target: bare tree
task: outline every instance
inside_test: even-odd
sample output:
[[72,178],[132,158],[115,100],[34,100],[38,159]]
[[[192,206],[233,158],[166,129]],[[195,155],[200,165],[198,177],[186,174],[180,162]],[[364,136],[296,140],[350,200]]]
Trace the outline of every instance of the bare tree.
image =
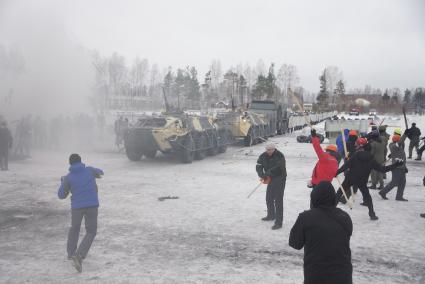
[[267,72],[267,69],[265,64],[263,60],[261,59],[260,58],[257,62],[255,69],[256,73],[257,76],[261,75],[265,76]]
[[141,59],[137,58],[134,61],[129,74],[129,79],[133,93],[133,95],[139,96],[143,95],[143,92],[147,83],[149,68],[149,64],[147,59],[139,60]]
[[211,84],[212,88],[218,88],[219,85],[222,80],[223,73],[222,70],[221,62],[218,60],[214,59],[211,64],[210,68],[211,72]]

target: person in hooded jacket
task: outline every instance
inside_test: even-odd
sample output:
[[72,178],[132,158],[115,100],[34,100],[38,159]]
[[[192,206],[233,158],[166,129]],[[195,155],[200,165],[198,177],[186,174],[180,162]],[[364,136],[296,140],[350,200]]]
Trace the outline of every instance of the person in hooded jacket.
[[337,201],[334,188],[330,182],[326,181],[321,181],[311,193],[311,209],[300,214],[297,219],[290,232],[289,241],[289,245],[295,249],[299,250],[304,248],[304,284],[352,284],[352,266],[351,259],[350,240],[353,230],[353,225],[350,216],[342,210],[336,207]]
[[356,143],[357,149],[356,153],[337,171],[337,175],[343,172],[346,172],[344,181],[342,183],[342,189],[340,188],[337,193],[338,200],[342,200],[342,190],[345,190],[347,197],[350,197],[350,187],[354,185],[358,187],[362,194],[364,203],[369,208],[369,215],[371,220],[377,220],[378,218],[375,213],[373,206],[372,198],[369,192],[367,185],[368,178],[372,169],[382,172],[387,172],[404,163],[398,160],[393,164],[388,166],[384,166],[380,164],[375,160],[370,152],[371,148],[370,144],[368,144],[366,138],[358,138]]
[[[61,184],[58,190],[58,195],[59,199],[64,199],[71,193],[71,227],[68,234],[67,248],[68,258],[73,260],[74,265],[78,272],[82,272],[82,261],[86,256],[96,235],[97,231],[98,205],[99,207],[98,194],[98,188],[95,179],[100,177],[104,174],[103,170],[92,167],[86,167],[81,161],[81,157],[77,154],[71,154],[69,158],[70,165],[68,174],[61,178]],[[77,249],[81,224],[83,217],[85,221],[86,234]]]
[[318,136],[317,138],[316,132],[313,128],[311,131],[312,143],[314,149],[317,155],[319,160],[316,164],[313,171],[311,181],[311,187],[315,187],[322,181],[327,181],[331,182],[335,176],[337,170],[340,157],[337,151],[337,147],[334,145],[328,145],[325,152],[320,146],[320,140]]

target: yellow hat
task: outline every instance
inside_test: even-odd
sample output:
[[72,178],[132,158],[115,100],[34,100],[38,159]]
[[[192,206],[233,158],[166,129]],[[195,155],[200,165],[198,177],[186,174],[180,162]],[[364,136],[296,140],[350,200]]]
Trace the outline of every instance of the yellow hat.
[[394,128],[394,134],[399,135],[401,135],[401,129],[400,128],[396,128],[395,130]]

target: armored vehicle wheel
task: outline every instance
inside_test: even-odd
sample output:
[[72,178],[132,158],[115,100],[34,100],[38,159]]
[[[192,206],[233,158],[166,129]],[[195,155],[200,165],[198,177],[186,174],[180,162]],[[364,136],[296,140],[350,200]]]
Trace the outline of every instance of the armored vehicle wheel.
[[129,160],[134,161],[140,161],[142,157],[143,154],[142,151],[139,150],[135,148],[131,147],[126,147],[125,150],[126,150],[126,154],[129,159]]
[[184,163],[192,163],[194,156],[194,143],[191,137],[192,136],[187,136],[183,142],[182,145],[181,149],[179,153],[179,157],[181,162]]
[[151,159],[155,158],[157,151],[156,149],[152,150],[143,151],[145,152],[143,153],[146,157]]
[[220,138],[220,145],[217,149],[218,153],[222,153],[226,152],[227,148],[227,144],[229,143],[229,139],[228,134],[224,132],[225,133],[221,133]]
[[194,158],[197,160],[201,160],[205,158],[207,145],[207,141],[205,136],[200,136],[197,140],[196,150],[194,154]]
[[132,133],[129,133],[129,134],[125,136],[124,142],[125,150],[127,156],[129,160],[134,161],[140,161],[141,157],[142,159],[143,154],[142,150],[137,145],[137,140],[136,136]]
[[209,156],[213,156],[217,155],[218,151],[218,147],[217,142],[218,144],[217,137],[215,135],[211,137],[210,145],[209,149],[207,151],[207,155]]

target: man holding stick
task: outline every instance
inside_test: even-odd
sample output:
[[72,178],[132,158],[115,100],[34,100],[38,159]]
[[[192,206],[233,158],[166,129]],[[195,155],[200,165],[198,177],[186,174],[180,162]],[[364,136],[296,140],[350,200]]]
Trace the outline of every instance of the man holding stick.
[[340,201],[343,194],[342,189],[348,195],[351,193],[347,190],[352,186],[357,186],[362,194],[365,205],[367,205],[369,212],[369,216],[371,220],[379,220],[375,213],[373,206],[372,198],[369,192],[367,185],[368,178],[372,169],[382,172],[387,172],[402,164],[404,162],[397,161],[393,164],[388,166],[384,166],[375,161],[370,152],[370,146],[365,138],[360,138],[356,141],[357,151],[337,172],[337,175],[347,170],[344,181],[342,183],[342,187],[337,191],[337,197]]
[[266,179],[270,180],[267,186],[266,196],[267,216],[261,219],[264,221],[270,221],[275,220],[275,223],[271,230],[276,230],[282,228],[283,216],[283,198],[286,179],[286,162],[283,153],[277,150],[274,144],[270,144],[266,146],[266,151],[260,155],[257,162],[256,169],[258,175],[262,180]]

